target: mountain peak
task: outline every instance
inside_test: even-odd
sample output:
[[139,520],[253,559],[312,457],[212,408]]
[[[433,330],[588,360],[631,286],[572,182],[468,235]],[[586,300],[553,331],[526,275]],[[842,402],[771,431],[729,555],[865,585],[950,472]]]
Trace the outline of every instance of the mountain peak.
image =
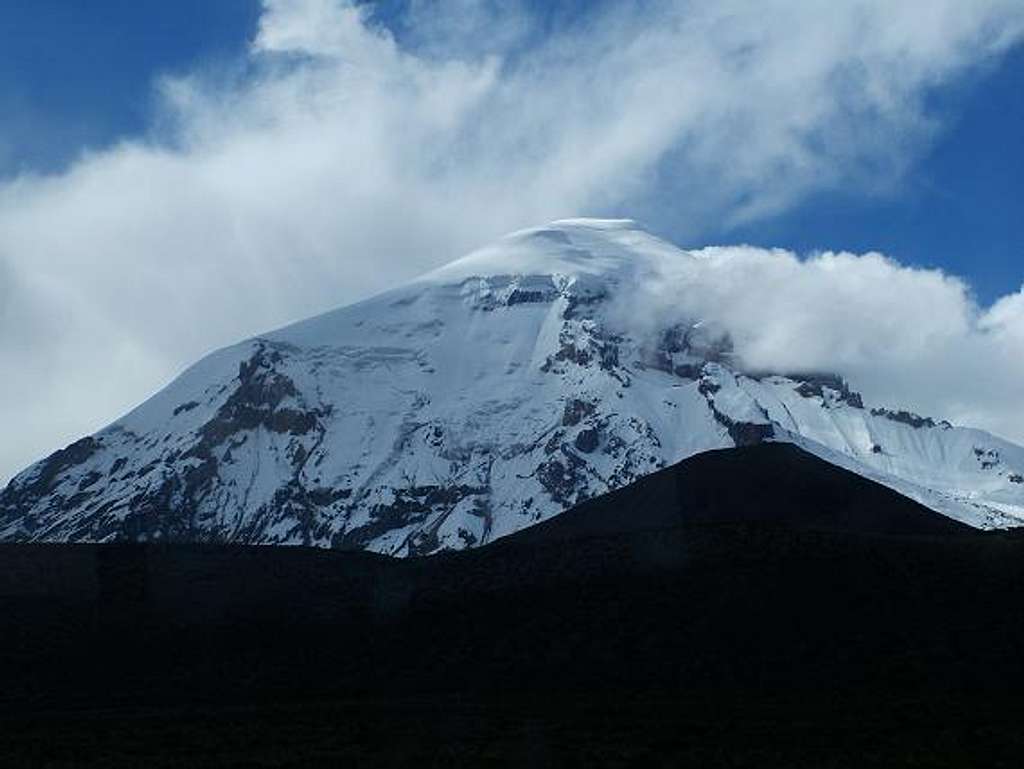
[[517,231],[423,276],[423,281],[449,283],[476,277],[519,275],[562,275],[568,277],[610,275],[656,270],[690,257],[687,253],[647,232],[630,219],[608,219],[574,218],[554,221],[546,225]]
[[1024,449],[990,435],[886,409],[867,409],[841,380],[827,376],[744,371],[735,360],[725,329],[698,319],[659,321],[637,303],[644,287],[700,278],[699,259],[623,220],[572,219],[513,233],[399,289],[216,352],[108,429],[52,456],[17,476],[0,496],[0,539],[98,541],[121,539],[303,544],[411,555],[482,544],[526,527],[700,452],[772,441],[789,441],[830,462],[882,483],[939,512],[981,527],[1017,526],[1024,517]]

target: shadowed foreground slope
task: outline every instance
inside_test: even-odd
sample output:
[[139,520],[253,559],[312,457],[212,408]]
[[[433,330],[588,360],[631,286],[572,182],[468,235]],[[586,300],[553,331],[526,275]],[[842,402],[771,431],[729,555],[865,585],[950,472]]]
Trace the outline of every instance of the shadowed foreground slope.
[[1024,744],[1018,718],[1024,643],[1024,538],[974,532],[864,479],[782,444],[704,454],[477,551],[400,561],[364,554],[281,548],[20,545],[0,547],[0,751],[4,765],[153,765],[298,766],[347,759],[395,765],[693,765],[768,766],[1013,765]]

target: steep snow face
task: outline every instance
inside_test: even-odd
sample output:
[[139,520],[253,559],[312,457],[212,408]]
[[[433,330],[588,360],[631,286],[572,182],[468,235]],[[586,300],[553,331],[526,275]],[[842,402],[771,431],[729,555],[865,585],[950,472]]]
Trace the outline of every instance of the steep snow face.
[[867,409],[839,378],[745,374],[732,359],[727,338],[697,318],[660,328],[630,317],[637,287],[656,279],[685,280],[698,258],[621,221],[569,220],[515,234],[394,291],[214,353],[122,420],[25,470],[0,494],[0,539],[102,541],[121,539],[306,544],[410,555],[478,545],[529,525],[696,452],[769,440],[787,440],[901,491],[942,513],[984,528],[1024,523],[1024,450],[992,436],[900,412]]

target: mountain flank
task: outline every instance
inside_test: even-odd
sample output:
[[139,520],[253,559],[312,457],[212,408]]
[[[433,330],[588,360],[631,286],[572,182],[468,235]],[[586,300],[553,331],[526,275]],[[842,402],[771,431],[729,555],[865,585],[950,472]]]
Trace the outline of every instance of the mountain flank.
[[367,551],[405,557],[478,547],[507,536],[704,451],[787,441],[831,463],[880,483],[944,515],[982,529],[1013,528],[1024,520],[1024,448],[982,431],[868,402],[836,374],[747,369],[726,329],[683,305],[664,317],[646,310],[654,294],[673,286],[699,287],[721,251],[684,252],[627,221],[567,220],[515,233],[392,291],[213,352],[128,415],[24,470],[0,494],[0,542],[133,542],[275,544]]

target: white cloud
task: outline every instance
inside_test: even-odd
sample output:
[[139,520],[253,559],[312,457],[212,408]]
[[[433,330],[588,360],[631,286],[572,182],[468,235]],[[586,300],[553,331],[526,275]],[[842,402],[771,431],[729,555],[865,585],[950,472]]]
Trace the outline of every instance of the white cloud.
[[[445,261],[508,230],[567,215],[625,212],[699,237],[706,222],[737,222],[778,212],[816,189],[890,185],[926,146],[937,128],[921,106],[927,91],[988,65],[1024,33],[1024,9],[1017,0],[902,2],[871,0],[829,3],[758,0],[617,4],[550,35],[539,35],[527,9],[480,0],[412,3],[410,34],[397,38],[343,0],[268,0],[245,67],[162,81],[153,135],[86,156],[60,176],[19,178],[0,185],[0,424],[0,476],[121,414],[206,350],[365,295]],[[1013,340],[1006,317],[1020,318],[1020,298],[1008,298],[988,312],[964,309],[981,334]],[[928,335],[949,334],[947,319],[927,318]],[[988,401],[977,399],[983,422]]]
[[791,252],[745,246],[702,249],[697,267],[684,263],[678,273],[664,275],[641,291],[633,304],[623,309],[633,324],[640,318],[660,327],[682,320],[707,320],[730,334],[743,364],[751,370],[782,372],[842,372],[873,404],[904,407],[1017,438],[1024,437],[1024,415],[1020,408],[1024,393],[1024,291],[1007,296],[988,309],[978,307],[963,281],[936,270],[907,268],[880,254],[819,253],[803,260]]

